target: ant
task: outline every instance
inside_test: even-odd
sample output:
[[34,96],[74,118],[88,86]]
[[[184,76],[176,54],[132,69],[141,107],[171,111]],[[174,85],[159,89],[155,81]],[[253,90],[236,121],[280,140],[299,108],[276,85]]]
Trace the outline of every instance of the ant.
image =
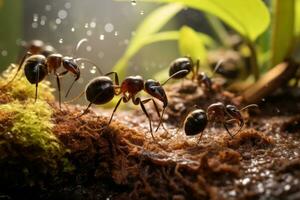
[[[206,90],[212,91],[212,81],[210,77],[204,72],[199,73],[200,61],[198,58],[195,64],[191,57],[180,57],[171,62],[169,70],[169,76],[171,76],[175,73],[181,70],[187,70],[187,72],[186,73],[182,73],[175,76],[173,77],[176,79],[181,79],[185,77],[190,73],[192,72],[192,80],[194,80],[196,78],[199,84],[199,85],[203,85]],[[215,73],[222,63],[223,62],[222,60],[218,62],[213,72],[213,74]]]
[[[155,80],[149,79],[145,81],[141,76],[129,76],[124,79],[120,86],[117,72],[110,72],[102,76],[97,77],[91,80],[87,85],[85,91],[86,95],[86,99],[90,102],[87,107],[84,111],[79,117],[87,113],[88,110],[92,104],[98,104],[96,105],[104,104],[112,100],[114,96],[121,95],[113,111],[109,120],[108,125],[109,126],[118,107],[122,101],[127,104],[131,99],[134,105],[140,105],[141,109],[148,119],[149,123],[151,136],[155,140],[153,135],[151,119],[144,105],[145,104],[150,101],[152,101],[154,105],[156,111],[159,117],[159,123],[155,131],[157,131],[162,122],[164,111],[168,104],[168,100],[167,96],[163,87],[171,78],[182,73],[186,73],[187,70],[182,70],[175,73],[171,76],[164,82],[161,84]],[[143,100],[139,97],[135,96],[141,91],[145,91],[147,93],[153,97],[151,97]],[[154,98],[162,102],[163,106],[162,114],[160,114],[157,104]],[[114,74],[114,83],[109,76]],[[84,92],[78,96],[79,97],[84,94]]]
[[[203,110],[199,108],[189,113],[185,119],[183,125],[185,133],[188,136],[192,136],[196,135],[200,133],[201,134],[198,141],[200,141],[204,130],[209,122],[217,122],[222,123],[224,127],[227,132],[231,137],[232,138],[241,131],[241,130],[245,123],[243,118],[241,112],[242,111],[251,107],[259,107],[255,104],[251,104],[246,106],[239,110],[236,106],[232,105],[229,104],[225,106],[222,102],[218,102],[212,104],[208,107],[206,112]],[[237,122],[239,126],[239,129],[233,134],[229,131],[228,124],[229,124],[233,122]]]
[[[24,72],[25,76],[30,83],[36,85],[35,97],[35,101],[37,100],[38,86],[39,82],[41,82],[48,74],[53,73],[56,77],[57,84],[59,95],[59,105],[61,109],[61,95],[60,78],[65,75],[69,72],[75,75],[75,78],[68,90],[65,97],[67,97],[70,91],[74,84],[80,77],[80,70],[78,64],[79,61],[85,61],[90,63],[94,65],[98,70],[100,74],[102,74],[101,70],[93,63],[89,60],[84,58],[75,58],[61,55],[55,52],[54,48],[49,45],[45,45],[42,41],[38,40],[34,40],[27,45],[27,52],[22,59],[14,76],[5,86],[9,85],[17,76],[22,67],[24,67]],[[84,38],[79,41],[76,46],[75,51],[79,51],[78,50],[82,43],[88,40]],[[59,73],[57,70],[62,66],[64,67],[65,71]]]

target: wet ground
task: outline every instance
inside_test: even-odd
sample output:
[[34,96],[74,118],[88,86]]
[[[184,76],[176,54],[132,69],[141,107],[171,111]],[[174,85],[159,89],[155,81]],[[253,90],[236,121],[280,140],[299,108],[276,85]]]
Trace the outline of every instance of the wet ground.
[[[286,99],[286,94],[282,93],[263,100],[258,109],[249,112],[242,112],[247,125],[232,139],[220,124],[209,123],[198,143],[198,136],[187,137],[179,127],[185,116],[196,104],[204,109],[210,104],[220,101],[237,105],[240,109],[241,99],[231,93],[219,91],[214,93],[207,93],[187,81],[184,87],[179,87],[179,83],[167,89],[169,96],[169,105],[164,120],[164,125],[167,131],[161,128],[154,135],[155,141],[150,137],[148,120],[140,110],[118,111],[111,125],[106,127],[111,110],[96,109],[80,118],[76,118],[85,107],[63,106],[62,112],[58,109],[57,104],[52,104],[56,111],[53,117],[54,127],[53,131],[69,151],[68,158],[76,167],[72,174],[64,174],[57,180],[41,189],[33,188],[12,189],[7,193],[3,194],[0,199],[20,199],[25,196],[36,199],[172,199],[278,199],[296,200],[300,198],[300,122],[299,107],[300,98],[296,95]],[[153,119],[156,128],[158,119],[150,104],[147,108]]]

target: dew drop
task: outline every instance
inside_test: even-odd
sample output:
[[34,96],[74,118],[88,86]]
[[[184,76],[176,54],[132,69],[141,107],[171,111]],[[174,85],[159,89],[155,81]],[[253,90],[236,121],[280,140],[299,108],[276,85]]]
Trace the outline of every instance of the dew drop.
[[88,52],[92,51],[92,47],[91,46],[87,46],[86,49]]
[[140,15],[144,15],[145,14],[143,10],[141,12],[140,10]]
[[136,0],[131,0],[131,4],[132,6],[136,6],[137,3]]
[[89,24],[87,23],[85,23],[84,27],[87,28],[89,27]]
[[116,30],[114,34],[116,36],[118,36],[118,32]]
[[80,68],[82,69],[86,68],[85,67],[84,63],[81,63]]
[[91,70],[90,71],[91,74],[95,74],[96,72],[96,66],[93,66]]
[[70,2],[66,2],[64,6],[66,9],[70,9],[71,7],[72,6]]
[[63,38],[59,39],[59,43],[62,44],[63,43],[63,39],[61,39]]
[[8,55],[8,54],[7,50],[2,50],[1,53],[2,56],[4,57]]
[[33,21],[36,22],[37,22],[39,17],[38,18],[38,14],[33,14]]
[[34,28],[34,29],[38,27],[38,23],[37,22],[33,22],[32,24],[32,28]]
[[71,32],[75,32],[75,28],[73,26],[71,29]]
[[46,6],[45,4],[45,9],[46,11],[50,11],[52,8],[52,6],[48,4]]
[[100,40],[104,40],[104,35],[102,33],[99,37]]
[[86,33],[87,36],[91,36],[93,32],[90,30],[89,29]]
[[59,18],[58,17],[55,21],[56,24],[61,24],[61,19]]
[[96,26],[96,22],[91,22],[90,25],[91,28],[95,28]]
[[111,32],[115,29],[114,28],[113,24],[109,23],[107,23],[104,28],[106,32]]
[[58,13],[58,17],[61,19],[65,19],[66,18],[68,14],[66,10],[59,10]]

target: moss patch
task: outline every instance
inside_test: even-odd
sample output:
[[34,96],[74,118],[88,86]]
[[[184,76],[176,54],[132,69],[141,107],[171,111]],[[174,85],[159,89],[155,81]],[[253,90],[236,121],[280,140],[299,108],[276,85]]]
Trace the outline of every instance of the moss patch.
[[[24,100],[31,98],[34,99],[35,97],[35,86],[34,84],[30,84],[24,75],[23,70],[20,70],[17,76],[14,81],[7,85],[8,82],[12,79],[16,72],[18,66],[12,64],[8,68],[3,74],[3,78],[0,78],[0,83],[1,93],[3,93],[7,95],[5,96],[9,96],[13,99]],[[54,89],[50,87],[50,82],[45,80],[41,82],[40,82],[38,86],[38,99],[41,100],[54,100],[54,97],[52,93]],[[1,96],[1,100],[3,101],[2,94]],[[8,103],[6,102],[0,102],[1,103]]]

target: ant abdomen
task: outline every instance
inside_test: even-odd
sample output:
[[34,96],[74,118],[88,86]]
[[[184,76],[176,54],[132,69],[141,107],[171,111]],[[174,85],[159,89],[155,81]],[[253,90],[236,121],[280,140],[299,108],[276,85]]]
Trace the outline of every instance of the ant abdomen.
[[85,90],[86,92],[86,98],[89,102],[93,102],[93,104],[104,104],[112,100],[115,94],[114,89],[113,82],[109,77],[105,76],[101,76],[93,79],[89,82]]
[[184,130],[186,135],[189,136],[193,136],[203,132],[208,122],[207,116],[205,111],[201,109],[197,109],[197,110],[192,111],[186,118],[184,122]]
[[188,71],[184,73],[180,73],[174,76],[173,77],[173,78],[178,79],[184,78],[185,77],[191,72],[193,67],[193,63],[191,59],[187,57],[180,57],[182,58],[178,58],[171,63],[170,65],[169,72],[169,76],[171,76],[177,72],[181,71],[182,70],[186,70]]
[[46,59],[44,56],[40,55],[36,55],[29,57],[24,67],[24,72],[27,79],[31,84],[35,84],[41,81],[47,76],[48,72],[46,63]]

